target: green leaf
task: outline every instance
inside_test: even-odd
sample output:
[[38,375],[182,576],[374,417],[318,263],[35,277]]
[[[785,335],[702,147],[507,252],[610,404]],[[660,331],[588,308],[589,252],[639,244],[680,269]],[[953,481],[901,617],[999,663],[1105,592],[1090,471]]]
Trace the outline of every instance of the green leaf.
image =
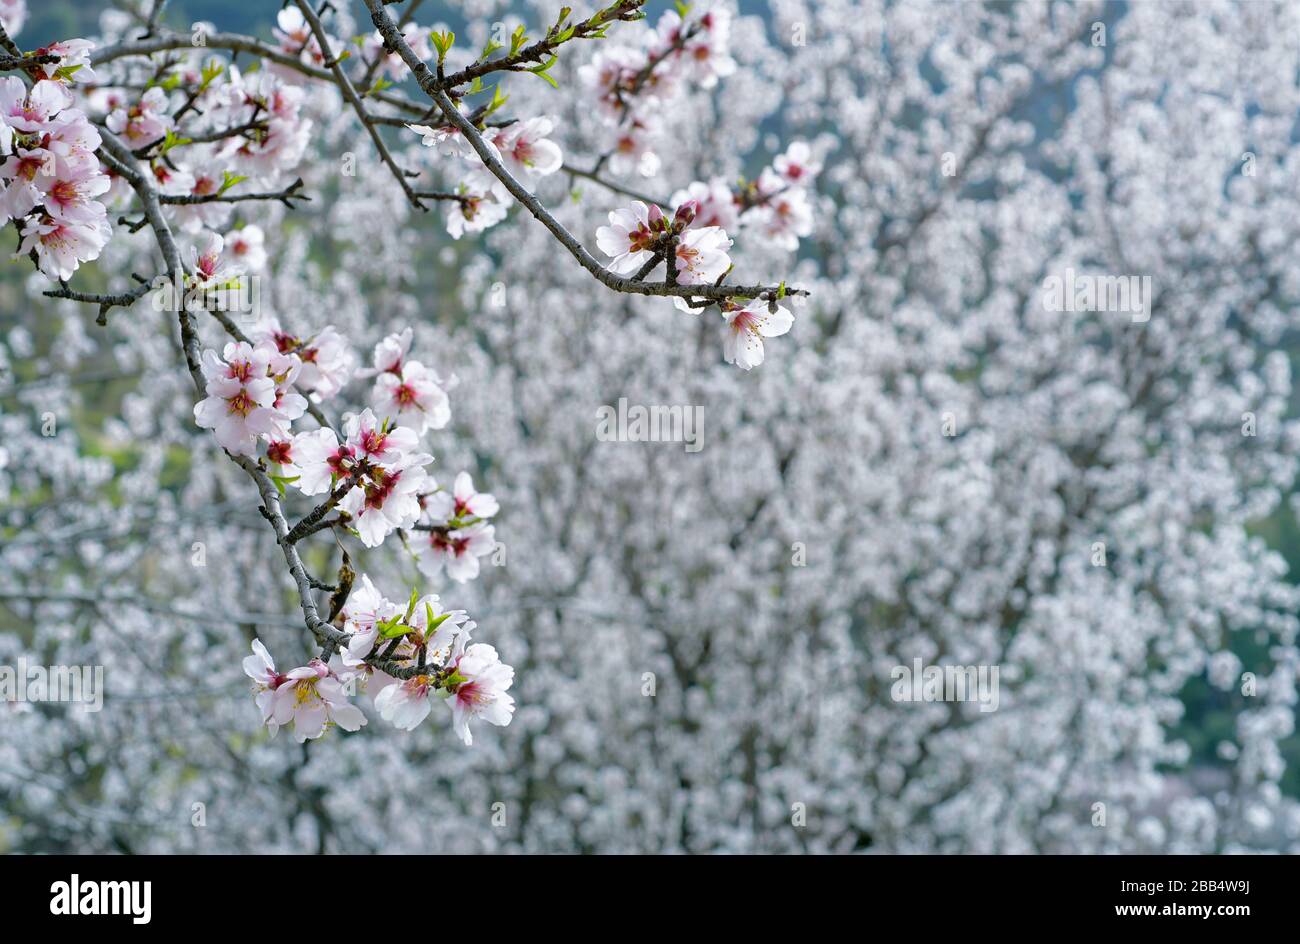
[[160,152],[165,153],[176,147],[185,145],[191,143],[191,139],[182,137],[169,130],[166,134]]
[[502,95],[500,85],[495,85],[494,90],[493,98],[483,113],[485,118],[505,105],[508,100],[509,96]]
[[285,495],[286,491],[286,486],[298,480],[299,476],[288,477],[273,474],[269,476],[275,485],[281,496]]
[[455,33],[447,29],[447,31],[435,31],[430,34],[430,39],[438,53],[438,60],[440,65],[444,61],[448,52],[452,47],[455,40]]
[[204,66],[201,73],[201,83],[200,90],[206,90],[213,81],[225,73],[225,64],[215,58],[210,60]]
[[376,624],[379,637],[386,639],[397,638],[406,635],[409,631],[409,627],[404,625],[400,616],[395,615],[388,620]]
[[548,74],[550,69],[558,60],[558,56],[552,56],[550,60],[543,64],[528,70],[526,70],[544,79],[554,88],[559,89],[559,83],[552,76]]
[[223,181],[218,192],[219,195],[223,194],[229,189],[244,181],[249,179],[247,176],[235,174],[227,170],[223,172]]
[[513,56],[525,44],[527,37],[525,28],[522,24],[512,33],[512,43],[509,55]]

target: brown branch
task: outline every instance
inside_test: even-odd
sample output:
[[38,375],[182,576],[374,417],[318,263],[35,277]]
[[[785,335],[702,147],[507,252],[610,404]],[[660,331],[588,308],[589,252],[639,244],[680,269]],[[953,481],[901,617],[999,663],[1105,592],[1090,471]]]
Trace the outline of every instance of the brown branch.
[[366,129],[379,155],[403,190],[409,202],[415,207],[422,210],[427,209],[407,179],[410,174],[396,163],[376,126],[371,122],[367,109],[342,67],[340,60],[336,59],[328,43],[328,39],[320,20],[308,0],[294,0],[308,23],[320,47],[325,60],[334,76],[334,80]]
[[299,192],[304,185],[303,180],[299,178],[280,191],[273,192],[227,195],[222,193],[197,195],[191,194],[170,195],[162,194],[158,197],[161,203],[169,205],[192,205],[214,203],[233,203],[253,201],[279,201],[292,210],[294,200],[311,201],[309,196]]
[[645,16],[640,9],[647,0],[619,0],[608,7],[598,11],[586,20],[573,25],[572,33],[563,39],[558,38],[566,31],[562,25],[568,14],[561,17],[542,39],[510,55],[494,60],[483,60],[445,78],[440,84],[445,89],[450,89],[483,76],[500,71],[526,71],[523,67],[528,63],[541,63],[564,43],[576,39],[600,38],[606,26],[613,22],[638,20]]
[[[675,285],[664,282],[646,283],[616,274],[599,263],[565,227],[522,185],[508,171],[483,139],[477,128],[461,113],[428,66],[410,48],[383,7],[381,0],[364,0],[374,23],[384,39],[386,47],[398,53],[407,64],[422,89],[442,111],[447,120],[463,134],[485,166],[528,211],[536,219],[544,225],[585,270],[609,289],[630,294],[706,299],[713,302],[735,297],[759,297],[774,298],[783,293],[778,285],[721,286],[693,285]],[[784,295],[808,295],[807,290],[787,287],[783,291]]]

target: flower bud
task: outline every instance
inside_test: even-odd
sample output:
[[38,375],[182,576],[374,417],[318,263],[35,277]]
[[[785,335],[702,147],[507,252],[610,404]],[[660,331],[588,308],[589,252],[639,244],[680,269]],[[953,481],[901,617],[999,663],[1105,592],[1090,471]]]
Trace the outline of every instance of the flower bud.
[[678,206],[674,215],[674,231],[680,232],[689,227],[699,213],[699,204],[697,200],[689,199]]

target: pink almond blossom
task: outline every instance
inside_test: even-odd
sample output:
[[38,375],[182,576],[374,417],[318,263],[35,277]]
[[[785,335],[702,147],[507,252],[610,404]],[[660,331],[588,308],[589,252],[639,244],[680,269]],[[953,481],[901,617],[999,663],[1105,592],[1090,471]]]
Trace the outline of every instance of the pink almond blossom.
[[379,412],[397,423],[412,429],[419,435],[430,429],[442,429],[449,423],[451,415],[449,398],[437,374],[416,361],[407,361],[402,365],[400,373],[390,371],[379,374],[374,388],[373,401]]
[[497,726],[508,726],[514,711],[514,698],[506,693],[513,683],[514,671],[512,667],[501,662],[495,648],[486,644],[473,644],[454,660],[455,677],[462,678],[446,701],[452,713],[454,729],[468,747],[474,741],[468,723],[477,718]]
[[772,312],[767,301],[755,298],[743,307],[729,304],[723,309],[727,324],[724,335],[724,359],[745,371],[762,363],[764,359],[763,338],[780,336],[788,332],[793,324],[793,316],[787,309],[778,304]]
[[296,668],[286,673],[285,680],[275,689],[272,719],[278,727],[293,723],[295,740],[302,742],[320,737],[332,723],[348,731],[355,731],[367,723],[363,713],[348,701],[341,681],[329,667],[318,659],[314,659],[306,666]]

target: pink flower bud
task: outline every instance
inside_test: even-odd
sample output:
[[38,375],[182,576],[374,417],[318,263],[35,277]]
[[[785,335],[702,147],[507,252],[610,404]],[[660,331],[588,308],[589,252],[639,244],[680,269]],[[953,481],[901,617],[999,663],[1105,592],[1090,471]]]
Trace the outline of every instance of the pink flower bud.
[[674,215],[674,230],[679,233],[691,225],[698,214],[700,209],[698,201],[690,199],[678,206]]

